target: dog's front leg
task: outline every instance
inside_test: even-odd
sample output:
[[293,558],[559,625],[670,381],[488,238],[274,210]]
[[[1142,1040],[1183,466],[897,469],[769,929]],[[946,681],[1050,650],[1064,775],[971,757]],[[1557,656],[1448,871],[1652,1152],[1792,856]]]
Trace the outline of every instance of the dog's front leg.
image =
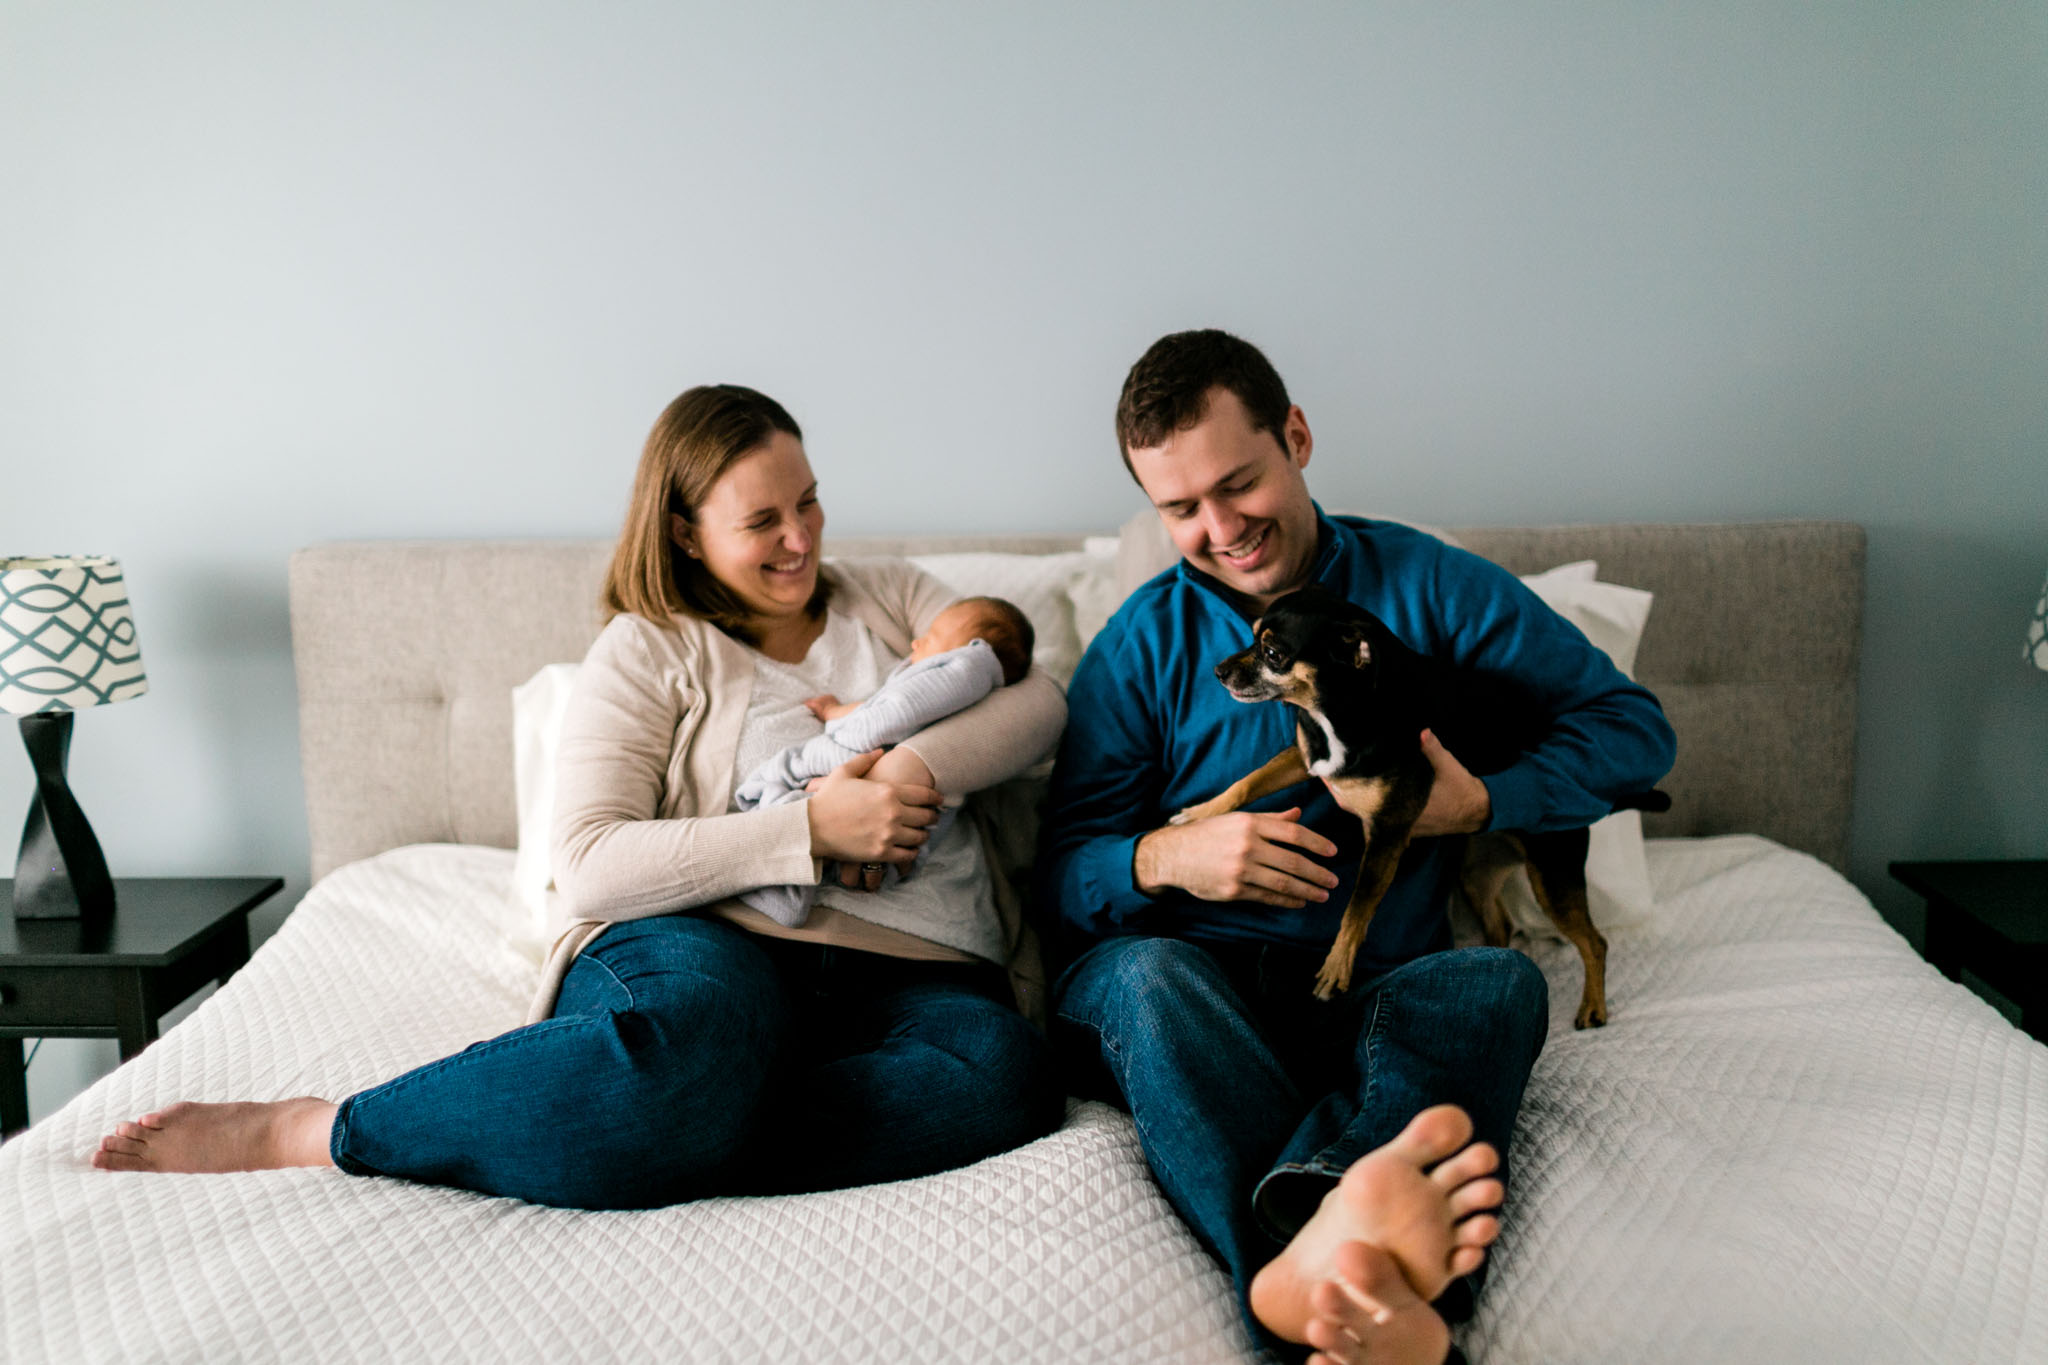
[[1361,948],[1379,902],[1392,881],[1409,840],[1407,828],[1389,832],[1383,828],[1370,834],[1353,892],[1342,918],[1338,935],[1317,976],[1315,996],[1327,1001],[1349,988],[1356,954]]
[[1302,782],[1309,776],[1297,745],[1291,745],[1252,773],[1234,783],[1215,798],[1180,811],[1169,820],[1169,825],[1180,825],[1196,820],[1237,810],[1252,801]]

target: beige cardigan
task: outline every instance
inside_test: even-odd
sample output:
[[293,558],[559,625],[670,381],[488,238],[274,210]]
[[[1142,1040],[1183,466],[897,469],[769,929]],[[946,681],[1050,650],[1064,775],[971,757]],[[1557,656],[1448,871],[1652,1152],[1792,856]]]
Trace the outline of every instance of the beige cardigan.
[[[612,619],[588,651],[567,708],[558,754],[551,849],[562,911],[528,1022],[548,1018],[572,960],[612,922],[701,907],[759,933],[926,960],[973,961],[967,954],[818,905],[800,928],[785,928],[734,898],[763,884],[816,882],[823,867],[811,854],[808,815],[803,801],[729,813],[739,735],[754,683],[754,653],[705,621],[681,615],[661,624],[626,613]],[[906,741],[949,795],[977,792],[1020,773],[1052,751],[1065,722],[1065,701],[1059,686],[1035,667],[1026,677]],[[823,569],[833,585],[832,609],[852,613],[899,656],[957,594],[902,560],[844,560]],[[1044,984],[1035,946],[992,856],[989,864],[1021,1009],[1035,1014]]]

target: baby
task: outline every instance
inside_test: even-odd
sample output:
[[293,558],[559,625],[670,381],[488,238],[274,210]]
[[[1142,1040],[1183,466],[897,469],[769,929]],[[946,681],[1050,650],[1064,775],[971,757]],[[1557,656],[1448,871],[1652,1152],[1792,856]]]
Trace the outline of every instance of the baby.
[[[860,704],[843,704],[831,694],[812,698],[806,704],[825,724],[824,734],[781,751],[763,763],[739,785],[734,800],[741,811],[803,798],[807,782],[825,775],[860,754],[900,743],[934,722],[967,707],[999,687],[1019,680],[1029,669],[1034,640],[1033,626],[1023,612],[1011,603],[995,597],[968,597],[950,604],[933,619],[925,634],[912,642],[909,657],[887,675],[874,693]],[[804,922],[820,888],[812,884],[756,888],[741,900],[791,928]],[[920,860],[950,827],[958,808],[944,806],[918,854]]]

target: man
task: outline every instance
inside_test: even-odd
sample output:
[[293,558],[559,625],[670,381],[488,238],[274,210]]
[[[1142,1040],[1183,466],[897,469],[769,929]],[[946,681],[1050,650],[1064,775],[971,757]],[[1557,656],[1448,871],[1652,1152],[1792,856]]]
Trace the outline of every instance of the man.
[[[1312,1344],[1334,1359],[1443,1361],[1450,1349],[1446,1320],[1468,1316],[1507,1175],[1502,1159],[1548,1020],[1544,980],[1524,956],[1501,949],[1452,950],[1445,910],[1460,841],[1433,837],[1498,828],[1544,830],[1585,826],[1668,772],[1676,746],[1657,702],[1503,569],[1403,525],[1323,515],[1303,480],[1314,444],[1305,418],[1264,356],[1240,338],[1208,330],[1163,337],[1130,370],[1116,422],[1125,464],[1155,507],[1182,560],[1135,592],[1091,645],[1075,676],[1039,856],[1042,902],[1058,908],[1065,968],[1054,986],[1052,1038],[1078,1080],[1128,1104],[1154,1175],[1187,1224],[1231,1273],[1256,1338]],[[1546,742],[1505,771],[1477,778],[1424,733],[1436,780],[1411,846],[1369,929],[1349,992],[1327,1004],[1312,999],[1313,975],[1332,942],[1362,851],[1362,828],[1314,781],[1225,815],[1169,827],[1173,812],[1212,797],[1292,741],[1286,707],[1237,704],[1213,678],[1214,663],[1249,644],[1251,622],[1279,596],[1313,582],[1372,610],[1412,649],[1515,680],[1554,717]]]

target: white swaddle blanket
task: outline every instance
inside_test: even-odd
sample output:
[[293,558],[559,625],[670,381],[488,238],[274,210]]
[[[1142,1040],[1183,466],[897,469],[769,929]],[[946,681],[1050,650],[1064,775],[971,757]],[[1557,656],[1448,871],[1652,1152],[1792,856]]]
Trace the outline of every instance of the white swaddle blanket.
[[[927,726],[980,700],[1003,683],[1003,667],[988,643],[975,639],[956,649],[896,666],[872,695],[849,714],[826,723],[822,734],[783,749],[762,763],[738,785],[733,803],[745,811],[804,798],[806,782],[826,775],[860,754],[901,743]],[[792,928],[804,922],[819,893],[816,884],[761,887],[742,895],[742,900],[781,924]],[[948,804],[929,831],[919,859],[950,829],[958,807]],[[885,876],[885,886],[901,878],[893,866]]]

